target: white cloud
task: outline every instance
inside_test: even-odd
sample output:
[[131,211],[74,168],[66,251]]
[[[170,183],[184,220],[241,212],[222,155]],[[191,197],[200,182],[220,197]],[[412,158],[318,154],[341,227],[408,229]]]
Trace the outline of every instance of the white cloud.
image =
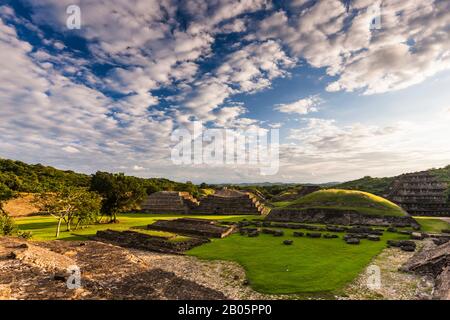
[[278,104],[275,109],[283,113],[287,113],[291,114],[295,113],[297,114],[304,115],[309,113],[318,111],[318,106],[324,102],[319,96],[315,95],[316,96],[311,96],[291,103],[285,104]]
[[281,39],[296,56],[303,58],[311,65],[318,68],[326,68],[328,74],[338,79],[327,86],[328,91],[349,91],[362,90],[366,95],[402,89],[421,82],[443,70],[450,69],[450,36],[448,30],[450,23],[450,2],[437,0],[416,0],[406,1],[400,0],[384,1],[381,8],[382,16],[382,30],[373,30],[369,28],[372,17],[368,8],[373,5],[373,1],[352,1],[352,9],[357,10],[354,18],[347,13],[341,0],[319,0],[317,3],[289,17],[284,11],[278,11],[259,23],[255,34],[249,38],[264,40],[269,39]]
[[71,146],[67,146],[63,148],[62,149],[62,150],[68,153],[77,153],[81,152],[76,148]]

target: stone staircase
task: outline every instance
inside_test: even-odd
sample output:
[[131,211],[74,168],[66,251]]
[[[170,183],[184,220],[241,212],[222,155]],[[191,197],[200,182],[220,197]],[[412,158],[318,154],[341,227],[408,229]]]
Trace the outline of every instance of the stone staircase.
[[191,212],[197,214],[241,215],[249,214],[254,215],[259,215],[264,214],[265,206],[257,197],[251,194],[247,193],[234,194],[233,196],[223,196],[219,194],[210,195],[202,199],[199,206],[195,208],[193,208]]
[[199,203],[191,194],[187,192],[165,191],[160,191],[162,192],[157,192],[150,195],[145,199],[141,205],[141,212],[150,213],[166,213],[185,214],[189,213],[190,209],[197,207]]

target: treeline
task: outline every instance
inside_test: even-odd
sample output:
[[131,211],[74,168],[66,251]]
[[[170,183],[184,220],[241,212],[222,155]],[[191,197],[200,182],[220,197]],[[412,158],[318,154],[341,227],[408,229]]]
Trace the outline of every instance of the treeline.
[[333,187],[340,189],[355,190],[368,192],[376,195],[383,196],[385,195],[387,189],[396,177],[375,178],[368,176],[363,177],[363,178],[339,184]]
[[[18,192],[36,193],[57,191],[64,187],[68,187],[89,188],[91,185],[92,175],[88,175],[74,172],[61,170],[48,166],[44,166],[40,164],[31,165],[23,162],[5,159],[0,159],[0,192],[7,194]],[[133,177],[145,190],[148,195],[158,191],[188,191],[195,195],[199,196],[199,188],[190,182],[184,183],[175,182],[167,179],[152,178],[148,179]]]

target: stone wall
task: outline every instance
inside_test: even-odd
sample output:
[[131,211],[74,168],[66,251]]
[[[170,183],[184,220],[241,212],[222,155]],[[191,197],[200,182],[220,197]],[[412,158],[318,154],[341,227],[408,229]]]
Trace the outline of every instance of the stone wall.
[[406,226],[419,227],[418,223],[411,217],[407,216],[387,216],[362,214],[356,211],[352,210],[320,209],[309,209],[287,208],[274,208],[265,219],[269,221],[288,222],[313,223],[318,223],[342,225],[364,225],[393,226],[402,227]]
[[387,198],[400,206],[410,214],[412,215],[425,216],[450,216],[450,206],[448,199],[447,191],[448,187],[447,183],[439,181],[438,178],[426,171],[424,172],[420,172],[401,175],[392,183],[386,192],[386,198]]
[[435,280],[435,286],[433,296],[437,299],[450,300],[450,241],[438,246],[425,249],[413,256],[406,264],[401,267],[402,271],[417,273],[423,275],[427,275],[431,277]]
[[153,236],[138,232],[128,230],[124,231],[109,230],[99,231],[98,230],[94,240],[109,242],[120,246],[164,253],[177,254],[191,249],[196,246],[209,242],[209,240],[204,238],[193,238],[183,241],[170,241],[166,238]]
[[222,238],[227,236],[233,232],[235,228],[234,226],[221,226],[215,221],[203,219],[181,218],[183,219],[167,220],[159,220],[147,226],[148,229],[153,230],[164,231],[187,235],[197,236],[209,238]]

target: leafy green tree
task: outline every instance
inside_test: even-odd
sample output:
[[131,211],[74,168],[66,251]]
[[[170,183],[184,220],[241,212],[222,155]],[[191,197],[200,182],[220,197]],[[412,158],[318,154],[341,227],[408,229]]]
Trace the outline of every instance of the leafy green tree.
[[13,219],[4,212],[3,207],[3,202],[13,197],[13,192],[9,187],[2,183],[0,183],[0,235],[12,235],[16,229],[15,223],[14,223]]
[[99,193],[103,197],[101,211],[110,217],[110,222],[117,222],[117,214],[123,210],[130,209],[145,198],[146,192],[144,187],[140,179],[134,177],[126,176],[123,174],[114,174],[103,172],[98,172],[92,176],[91,183],[91,190]]
[[14,193],[9,187],[2,183],[0,183],[0,214],[2,214],[4,213],[3,208],[3,202],[13,197]]
[[47,212],[58,220],[56,235],[57,239],[59,237],[61,225],[64,221],[67,231],[71,231],[72,226],[76,221],[76,229],[82,224],[93,222],[100,211],[101,205],[101,198],[96,192],[91,192],[84,188],[65,187],[55,192],[42,192],[37,198],[37,202],[41,208],[43,210]]

